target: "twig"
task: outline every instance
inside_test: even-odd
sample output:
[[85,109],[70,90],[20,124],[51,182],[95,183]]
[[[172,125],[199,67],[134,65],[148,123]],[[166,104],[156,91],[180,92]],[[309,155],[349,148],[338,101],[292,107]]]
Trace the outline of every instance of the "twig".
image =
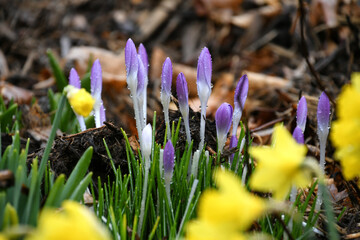
[[332,103],[335,108],[336,104],[334,100],[329,94],[326,90],[320,78],[313,65],[310,63],[309,58],[309,51],[305,40],[304,31],[305,10],[304,7],[303,0],[299,0],[299,6],[300,20],[300,24],[301,44],[301,52],[307,64],[310,71],[315,78],[317,84],[321,91],[325,92],[325,93],[329,99]]

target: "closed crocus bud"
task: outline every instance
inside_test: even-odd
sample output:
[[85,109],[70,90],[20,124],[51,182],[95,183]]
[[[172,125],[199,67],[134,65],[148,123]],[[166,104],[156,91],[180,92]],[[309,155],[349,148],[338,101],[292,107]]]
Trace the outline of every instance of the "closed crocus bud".
[[139,54],[138,57],[138,66],[137,79],[138,79],[137,83],[137,87],[136,94],[138,97],[143,97],[143,91],[145,91],[145,81],[146,73],[144,67],[144,65],[140,56]]
[[100,111],[100,122],[102,126],[103,124],[106,120],[105,108],[104,107],[103,102],[101,102]]
[[236,135],[237,129],[238,126],[241,118],[248,92],[249,84],[247,75],[245,74],[240,78],[235,90],[234,99],[234,107],[233,122],[233,126],[232,135]]
[[166,145],[165,146],[163,156],[163,164],[165,176],[167,174],[172,174],[174,167],[174,148],[171,141],[168,141]]
[[146,49],[142,43],[139,46],[138,50],[138,54],[140,55],[142,62],[144,66],[146,76],[147,74],[148,76],[148,68],[149,66],[147,53]]
[[128,87],[133,95],[136,93],[137,83],[137,78],[138,64],[137,53],[135,45],[133,41],[129,38],[126,44],[125,49],[125,61],[127,76],[127,81]]
[[302,96],[298,103],[297,110],[297,125],[302,131],[303,133],[305,130],[307,115],[307,103],[305,98],[306,97]]
[[172,77],[172,63],[170,59],[171,58],[166,58],[166,59],[163,65],[161,77],[161,98],[166,100],[168,99],[170,100],[171,89]]
[[73,68],[71,68],[69,78],[69,84],[75,87],[80,89],[81,87],[80,79],[78,74],[76,70]]
[[181,113],[182,113],[183,117],[188,116],[189,111],[188,100],[188,88],[186,80],[184,75],[182,72],[178,75],[176,83],[176,87],[178,99],[178,101]]
[[197,73],[197,87],[198,95],[200,99],[201,103],[203,101],[207,101],[210,95],[211,91],[211,87],[212,67],[211,56],[209,51],[208,48],[204,47],[200,55],[198,60]]
[[141,145],[141,149],[145,159],[149,157],[151,153],[152,143],[152,129],[151,124],[147,124],[145,128],[144,128],[142,132]]
[[94,107],[94,111],[95,123],[96,127],[98,127],[102,126],[102,124],[100,118],[100,110],[102,102],[101,98],[102,86],[102,71],[99,59],[98,59],[94,61],[91,71],[91,77],[90,75],[91,83],[91,94],[95,100]]
[[323,92],[320,96],[318,104],[317,113],[317,119],[318,127],[317,125],[319,135],[322,134],[322,135],[326,134],[326,137],[329,131],[329,127],[330,109],[330,103],[328,98],[327,95]]
[[215,117],[216,126],[219,151],[222,152],[222,150],[224,146],[226,141],[227,135],[230,129],[232,119],[233,109],[231,105],[227,103],[223,103],[218,109],[216,112]]
[[304,144],[304,135],[302,129],[298,126],[294,129],[293,133],[293,137],[296,141],[296,142],[300,144]]

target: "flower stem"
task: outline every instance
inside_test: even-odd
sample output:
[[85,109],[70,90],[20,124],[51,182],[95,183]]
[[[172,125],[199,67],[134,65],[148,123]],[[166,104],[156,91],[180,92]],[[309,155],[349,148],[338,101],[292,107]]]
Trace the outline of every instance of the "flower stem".
[[201,152],[204,146],[205,131],[205,127],[206,111],[206,102],[204,105],[202,102],[201,107],[201,113],[200,130],[200,136],[201,142],[200,140],[199,148],[198,148]]
[[145,207],[146,199],[147,189],[148,179],[149,171],[150,165],[149,167],[150,161],[150,159],[148,158],[146,159],[145,160],[145,175],[143,187],[143,192],[141,204],[139,220],[138,235],[141,235],[142,227],[144,219]]

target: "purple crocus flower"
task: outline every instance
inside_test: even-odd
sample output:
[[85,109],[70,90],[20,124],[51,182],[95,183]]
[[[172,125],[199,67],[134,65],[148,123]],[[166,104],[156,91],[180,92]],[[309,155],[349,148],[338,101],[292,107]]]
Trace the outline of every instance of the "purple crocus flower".
[[163,97],[167,98],[170,98],[171,91],[172,75],[172,63],[170,59],[171,58],[166,58],[166,59],[163,65],[161,77],[161,95],[166,95]]
[[201,101],[207,102],[211,92],[211,87],[212,67],[211,56],[209,52],[208,48],[204,47],[200,55],[198,60],[197,73],[197,87],[198,95]]
[[148,61],[148,57],[146,49],[142,43],[140,43],[138,50],[138,54],[139,54],[143,63],[145,71],[145,74],[148,75],[148,69],[149,65]]
[[232,119],[233,109],[231,105],[227,103],[223,103],[218,109],[216,112],[215,116],[216,128],[217,132],[218,148],[221,153],[222,151],[226,141],[227,135],[230,129]]
[[187,83],[185,77],[183,73],[179,73],[176,83],[176,87],[180,111],[182,115],[184,120],[187,139],[188,144],[192,143],[191,142],[191,138],[189,124],[189,114],[188,95],[188,88]]
[[233,124],[232,135],[236,135],[238,126],[241,118],[245,103],[248,93],[249,84],[247,75],[245,74],[240,78],[235,90],[234,99],[234,105]]
[[94,112],[95,122],[96,127],[101,127],[102,123],[100,117],[100,110],[102,103],[101,95],[102,89],[102,70],[99,59],[98,59],[94,61],[91,71],[90,80],[91,78],[91,94],[95,100],[94,108]]
[[298,126],[294,129],[293,133],[293,137],[296,141],[296,142],[300,144],[304,144],[304,135],[302,129]]
[[146,124],[146,120],[144,115],[147,113],[144,113],[144,106],[146,98],[146,92],[147,78],[145,71],[145,69],[142,61],[140,55],[138,55],[138,72],[137,76],[138,80],[136,95],[137,101],[138,101],[139,115],[141,127],[141,131],[142,131]]
[[137,78],[138,64],[137,53],[135,45],[133,41],[129,38],[126,44],[125,49],[125,61],[127,76],[127,83],[131,93],[133,96],[136,92],[137,84]]
[[297,110],[297,125],[302,131],[304,134],[306,124],[307,114],[307,104],[306,99],[303,95],[299,101],[298,103]]
[[322,92],[319,99],[317,111],[317,115],[318,131],[322,132],[322,134],[327,133],[329,132],[329,128],[330,108],[330,103],[328,98],[324,91]]
[[165,118],[165,122],[167,129],[167,137],[169,141],[171,137],[170,133],[169,118],[169,107],[171,91],[172,77],[172,64],[170,58],[166,58],[165,62],[164,62],[162,71],[161,80],[161,102],[163,106],[163,109]]
[[212,67],[211,56],[209,52],[208,48],[204,47],[200,55],[198,60],[197,73],[197,90],[201,105],[201,111],[200,134],[200,138],[199,149],[202,149],[204,145],[205,131],[205,125],[206,113],[207,103],[211,93],[211,85]]
[[[69,84],[75,87],[76,88],[80,89],[81,87],[80,79],[78,74],[74,68],[73,67],[70,71],[69,78]],[[81,131],[85,131],[86,130],[86,126],[85,121],[83,116],[79,115],[75,112],[74,112],[79,123],[79,124]]]
[[167,174],[172,174],[174,167],[175,162],[174,161],[174,149],[173,145],[171,141],[168,141],[166,145],[165,146],[163,156],[163,164],[165,176]]
[[103,124],[106,120],[105,108],[104,107],[103,102],[101,102],[100,111],[100,122],[102,126]]

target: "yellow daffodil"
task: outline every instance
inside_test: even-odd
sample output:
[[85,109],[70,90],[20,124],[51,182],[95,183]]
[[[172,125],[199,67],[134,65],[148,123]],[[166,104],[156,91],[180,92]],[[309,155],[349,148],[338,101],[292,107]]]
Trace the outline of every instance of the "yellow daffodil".
[[249,151],[252,156],[256,159],[258,163],[250,179],[250,186],[255,190],[266,192],[273,192],[274,199],[281,200],[285,199],[291,188],[294,185],[298,187],[304,187],[311,182],[311,172],[308,167],[304,167],[305,155],[307,151],[305,146],[297,143],[283,125],[276,125],[274,128],[272,147],[268,147],[264,146],[260,147],[251,147]]
[[204,192],[200,200],[198,210],[198,219],[190,222],[187,226],[187,239],[218,239],[246,239],[243,234],[243,232],[250,227],[254,220],[261,216],[265,209],[265,202],[261,199],[247,192],[243,187],[239,178],[229,172],[218,170],[215,174],[215,179],[216,183],[219,188],[218,190],[211,189]]
[[337,112],[338,120],[333,122],[330,135],[332,142],[337,149],[335,153],[335,157],[340,160],[344,176],[348,180],[360,175],[360,106],[360,73],[353,73],[351,77],[352,84],[344,87],[338,98],[337,105]]
[[93,108],[95,101],[91,94],[86,91],[86,90],[82,88],[80,89],[70,85],[69,85],[64,89],[67,93],[67,97],[71,106],[76,114],[86,117],[90,114],[93,109]]
[[26,239],[29,240],[65,240],[63,239],[72,240],[106,240],[111,238],[106,228],[99,222],[94,214],[90,210],[76,202],[70,201],[65,201],[62,206],[63,210],[59,211],[52,209],[47,209],[43,210],[40,216],[37,229]]

